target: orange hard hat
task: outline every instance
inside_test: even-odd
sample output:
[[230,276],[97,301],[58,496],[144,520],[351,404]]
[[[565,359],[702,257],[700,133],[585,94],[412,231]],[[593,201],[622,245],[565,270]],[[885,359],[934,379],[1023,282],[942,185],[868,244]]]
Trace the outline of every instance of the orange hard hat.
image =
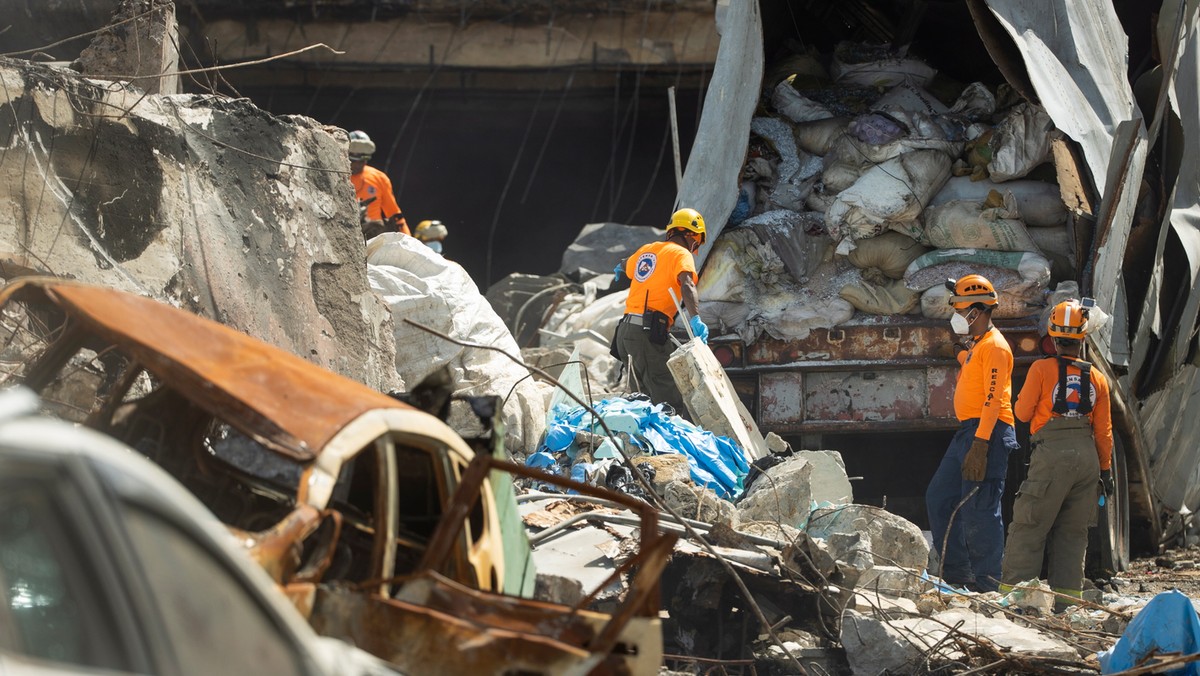
[[1088,331],[1088,309],[1075,299],[1070,299],[1057,304],[1051,312],[1048,324],[1048,334],[1055,338],[1079,340],[1083,340]]
[[956,280],[950,278],[946,283],[946,288],[952,292],[948,302],[956,309],[965,309],[976,303],[981,303],[988,306],[996,306],[998,302],[998,296],[992,283],[980,274],[970,274]]

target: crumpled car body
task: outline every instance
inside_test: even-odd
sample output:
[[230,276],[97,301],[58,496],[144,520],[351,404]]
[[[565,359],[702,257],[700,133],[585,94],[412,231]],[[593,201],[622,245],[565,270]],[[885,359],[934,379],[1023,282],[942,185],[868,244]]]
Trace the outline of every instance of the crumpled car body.
[[506,474],[542,474],[474,451],[460,436],[435,417],[220,324],[159,302],[120,291],[43,278],[24,278],[0,288],[0,316],[5,340],[0,360],[16,366],[7,379],[37,390],[52,412],[119,439],[163,467],[213,511],[319,632],[347,640],[411,673],[510,673],[517,664],[521,673],[655,673],[663,652],[658,617],[658,577],[675,539],[658,533],[653,511],[640,502],[587,486],[644,513],[642,550],[625,604],[610,616],[504,594],[532,589],[532,567],[523,530],[508,533],[507,551],[501,520],[513,498]]

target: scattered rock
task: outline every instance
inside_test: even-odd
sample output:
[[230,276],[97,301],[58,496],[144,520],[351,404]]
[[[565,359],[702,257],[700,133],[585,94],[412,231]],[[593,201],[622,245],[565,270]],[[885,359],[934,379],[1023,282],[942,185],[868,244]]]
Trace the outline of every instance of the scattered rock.
[[[812,513],[807,530],[813,536],[828,539],[835,533],[848,534],[861,533],[869,539],[874,565],[891,565],[918,570],[924,569],[929,557],[929,547],[920,529],[915,525],[903,518],[877,507],[854,504],[836,507],[819,509]],[[831,542],[834,556],[841,559]]]
[[581,582],[575,579],[547,573],[539,572],[536,577],[534,594],[534,598],[539,600],[573,606],[583,599],[585,595],[585,591]]
[[796,456],[768,469],[763,476],[759,477],[739,502],[737,508],[740,519],[744,521],[758,521],[782,524],[803,530],[809,519],[812,496],[812,479],[813,465],[808,459]]
[[917,662],[921,657],[921,650],[901,632],[886,622],[849,610],[843,616],[840,637],[852,672],[856,674],[907,673],[904,667]]
[[[863,573],[859,578],[856,586],[861,589],[868,589],[874,592],[891,596],[912,600],[919,598],[922,594],[930,590],[932,586],[928,580],[922,579],[920,573],[912,570],[893,566],[876,565]],[[912,611],[916,612],[915,604]]]
[[780,454],[784,453],[791,448],[789,444],[777,434],[773,432],[769,432],[765,438],[765,442],[770,452],[774,454]]
[[717,497],[710,491],[688,482],[673,481],[666,484],[663,493],[664,501],[679,512],[682,517],[710,523],[726,522],[736,524],[738,520],[738,512],[733,505]]
[[685,484],[693,484],[690,474],[690,469],[687,456],[680,453],[637,457],[632,460],[633,464],[640,466],[647,465],[654,468],[654,475],[651,481],[654,490],[661,496],[665,494],[666,486],[673,482],[679,482]]

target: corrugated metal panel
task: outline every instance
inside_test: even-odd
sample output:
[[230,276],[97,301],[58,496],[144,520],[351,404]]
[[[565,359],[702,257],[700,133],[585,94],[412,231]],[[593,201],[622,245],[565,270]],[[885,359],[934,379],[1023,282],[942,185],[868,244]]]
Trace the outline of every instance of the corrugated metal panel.
[[721,41],[713,73],[704,102],[702,115],[675,206],[695,208],[704,216],[708,230],[707,242],[696,255],[696,264],[699,269],[736,204],[740,173],[749,141],[748,131],[753,113],[758,103],[763,70],[764,54],[760,8],[758,1],[730,1],[723,20],[718,25]]
[[[1148,443],[1154,497],[1167,509],[1177,510],[1185,506],[1193,511],[1200,509],[1200,447],[1195,440],[1200,437],[1200,416],[1196,413],[1200,398],[1200,372],[1193,364],[1186,364],[1200,300],[1200,125],[1200,29],[1197,18],[1197,1],[1189,0],[1185,14],[1186,20],[1180,22],[1170,11],[1172,3],[1165,3],[1159,34],[1183,36],[1177,45],[1174,77],[1168,90],[1171,108],[1179,118],[1185,137],[1169,141],[1182,143],[1182,160],[1166,220],[1170,227],[1161,230],[1153,276],[1135,346],[1137,355],[1148,355],[1151,335],[1174,329],[1174,335],[1160,336],[1170,344],[1170,351],[1160,367],[1172,374],[1165,387],[1144,398],[1139,414]],[[1159,317],[1161,293],[1175,293],[1174,289],[1162,289],[1163,259],[1169,230],[1175,232],[1183,246],[1190,268],[1190,293],[1179,317]]]

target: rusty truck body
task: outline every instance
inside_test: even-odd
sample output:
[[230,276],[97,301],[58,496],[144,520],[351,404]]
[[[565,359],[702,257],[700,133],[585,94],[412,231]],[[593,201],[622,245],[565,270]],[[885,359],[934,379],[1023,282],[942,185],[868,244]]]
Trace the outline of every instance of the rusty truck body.
[[623,605],[612,615],[530,600],[534,572],[511,486],[512,476],[538,474],[541,481],[564,482],[474,448],[438,418],[222,325],[156,301],[120,291],[42,278],[13,280],[0,291],[7,383],[21,383],[40,393],[50,412],[121,440],[162,467],[202,501],[271,576],[318,632],[360,646],[408,673],[656,673],[663,653],[658,610],[658,579],[676,536],[659,534],[654,513],[645,504],[597,487],[571,486],[619,502],[643,515],[641,549],[629,562],[639,567]]

